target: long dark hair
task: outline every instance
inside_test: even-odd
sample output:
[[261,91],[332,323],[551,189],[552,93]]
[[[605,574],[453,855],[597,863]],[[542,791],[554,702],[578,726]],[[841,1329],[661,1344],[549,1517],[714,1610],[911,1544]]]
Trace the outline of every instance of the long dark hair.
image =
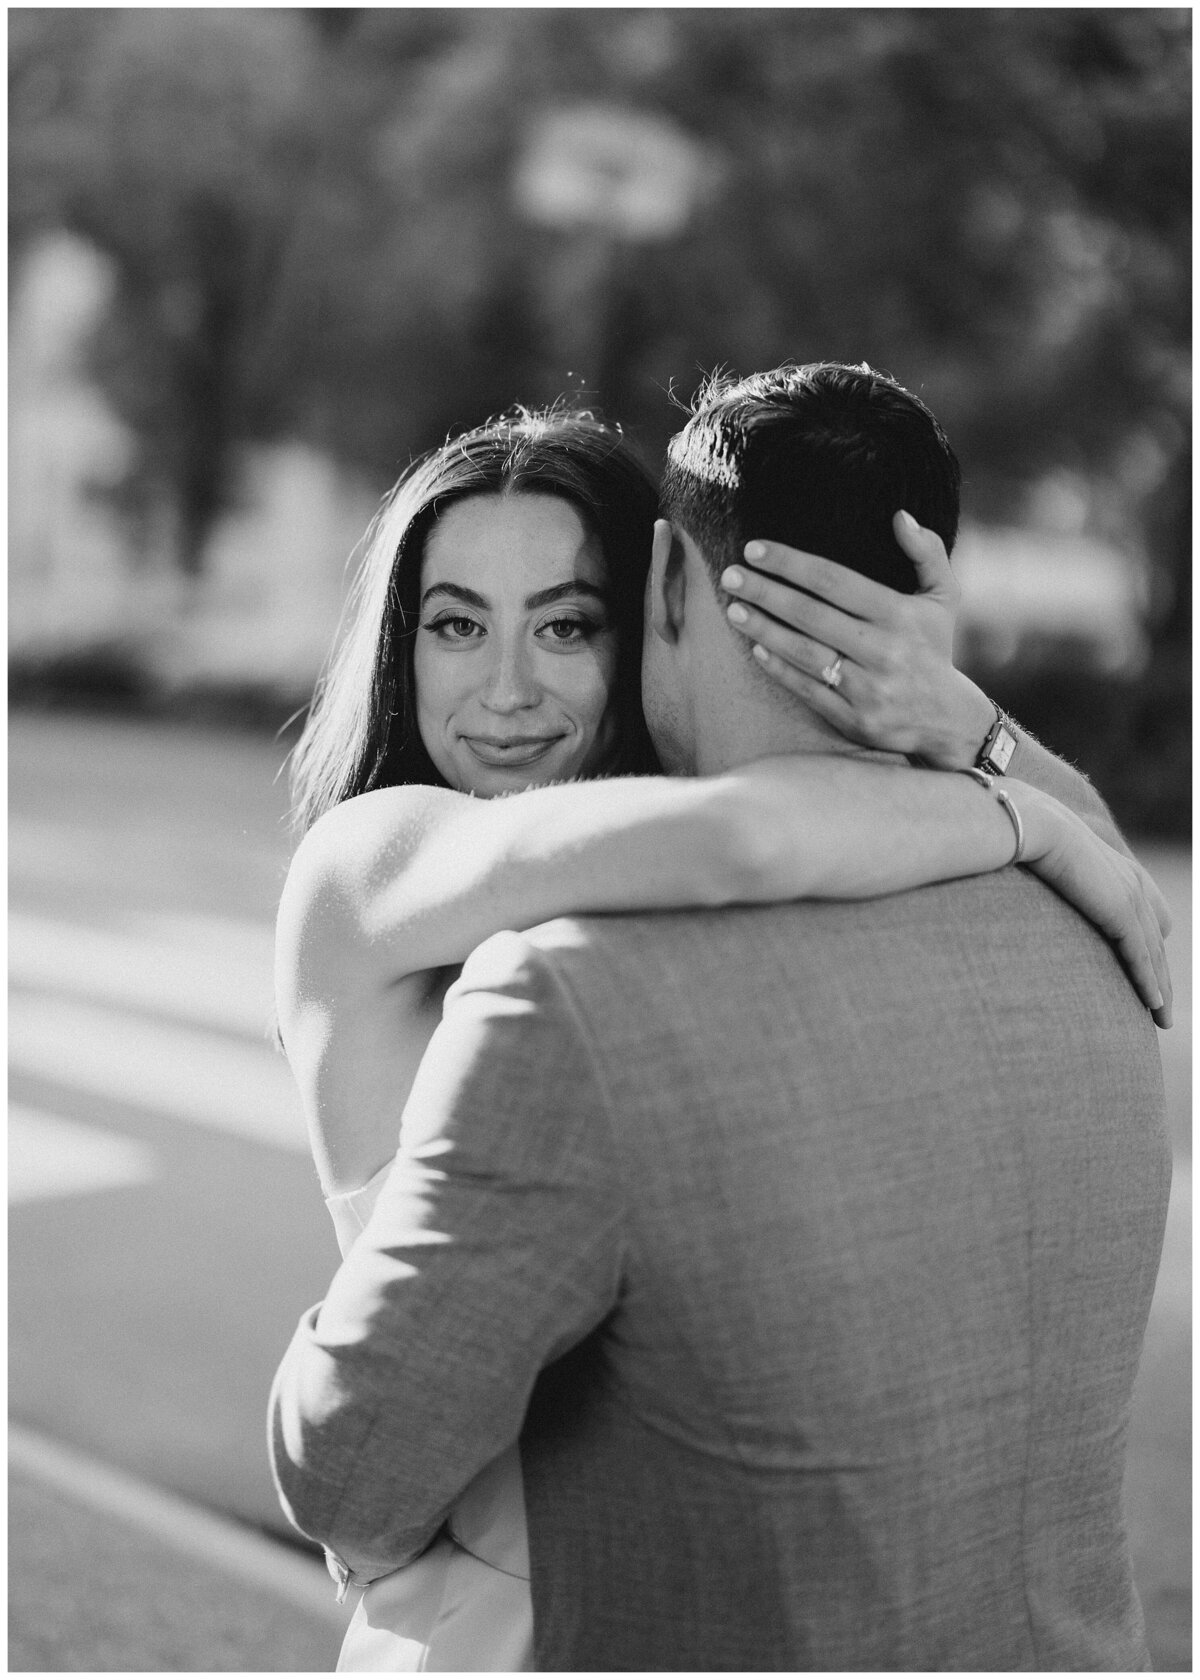
[[558,408],[534,412],[521,408],[452,439],[415,462],[393,487],[367,533],[366,546],[331,658],[317,686],[305,728],[290,761],[294,826],[302,834],[331,806],[370,789],[412,783],[446,786],[425,750],[417,728],[412,653],[419,612],[420,575],[425,541],[436,520],[453,504],[479,494],[525,492],[557,496],[571,504],[600,543],[606,565],[618,645],[617,673],[611,700],[619,723],[614,773],[639,774],[657,767],[641,710],[640,681],[643,599],[657,499],[655,485],[618,430],[587,412]]

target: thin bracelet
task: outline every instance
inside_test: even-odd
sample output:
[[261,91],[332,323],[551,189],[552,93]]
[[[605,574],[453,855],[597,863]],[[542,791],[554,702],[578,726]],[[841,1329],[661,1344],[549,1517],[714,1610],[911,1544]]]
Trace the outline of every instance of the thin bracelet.
[[1008,792],[1003,789],[995,789],[995,797],[1005,810],[1012,823],[1016,839],[1016,847],[1013,858],[1009,861],[1015,866],[1023,860],[1025,845],[1023,827],[1020,815]]
[[1009,861],[1009,866],[1019,864],[1023,859],[1025,846],[1023,826],[1020,815],[1008,792],[995,786],[995,778],[976,766],[961,768],[960,773],[969,776],[989,791],[993,792],[998,803],[1002,806],[1009,818],[1014,830],[1016,845],[1013,856]]

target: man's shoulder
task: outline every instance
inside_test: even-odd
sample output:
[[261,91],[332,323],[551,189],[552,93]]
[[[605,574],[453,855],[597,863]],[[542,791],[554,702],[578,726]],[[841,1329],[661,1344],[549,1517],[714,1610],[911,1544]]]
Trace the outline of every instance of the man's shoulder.
[[583,1033],[590,1039],[602,1037],[618,1016],[630,1014],[645,1021],[667,1008],[672,995],[686,988],[686,974],[696,966],[696,955],[734,930],[720,921],[721,911],[678,912],[562,916],[520,932],[509,930],[495,934],[472,951],[447,999],[447,1009],[461,1010],[472,997],[489,996],[488,1009],[500,1007],[523,1012],[532,1021]]
[[1010,919],[1035,918],[1049,911],[1067,937],[1078,929],[1086,940],[1093,931],[1053,893],[1024,872],[1005,871],[869,899],[776,902],[770,904],[559,916],[527,930],[498,932],[474,950],[462,973],[471,978],[519,974],[530,981],[551,976],[624,985],[629,969],[681,968],[696,985],[721,984],[725,963],[740,964],[739,953],[758,950],[768,929],[773,945],[793,948],[797,961],[826,941],[835,941],[851,930],[884,931],[959,923],[978,926],[985,937],[989,928]]
[[674,913],[642,912],[570,915],[558,917],[525,930],[504,930],[491,936],[472,951],[462,971],[466,978],[520,974],[531,978],[573,969],[600,968],[623,952],[633,953],[646,942],[663,941],[676,921],[694,915],[702,917],[713,913],[700,910]]
[[459,1008],[494,1024],[502,1042],[504,1066],[519,1081],[552,1066],[563,1090],[584,1079],[615,1124],[658,1137],[649,1117],[688,1113],[687,1135],[756,1113],[756,1124],[824,1125],[826,1116],[872,1110],[915,1115],[944,1102],[992,1113],[999,1075],[1010,1111],[1087,1097],[1117,1124],[1117,1115],[1161,1108],[1161,1076],[1153,1027],[1106,941],[1062,900],[1021,869],[987,877],[948,883],[871,901],[782,904],[754,908],[558,918],[527,932],[496,935],[470,957],[460,985],[487,993],[462,996]]
[[559,996],[592,1019],[639,1012],[646,1021],[681,1015],[703,1019],[706,997],[737,998],[739,1009],[753,1011],[768,997],[773,1007],[806,1012],[836,1010],[839,998],[852,1014],[871,998],[900,997],[938,1009],[948,990],[987,991],[998,984],[1055,1015],[1080,1009],[1108,1018],[1144,1014],[1106,939],[1060,897],[1025,870],[1010,869],[867,900],[782,903],[765,906],[561,917],[522,933],[500,934],[479,948],[463,973],[519,975],[532,996]]
[[1100,936],[1054,892],[1024,870],[1007,870],[920,887],[875,898],[789,901],[764,904],[561,916],[518,934],[509,932],[495,936],[478,949],[489,960],[519,961],[565,971],[600,972],[647,960],[650,953],[686,963],[699,983],[714,974],[709,964],[691,968],[697,948],[727,951],[759,943],[767,926],[775,939],[794,944],[800,957],[812,941],[835,940],[849,929],[916,929],[960,923],[977,927],[985,939],[992,927],[1049,916],[1059,938],[1087,942]]
[[504,930],[492,935],[471,952],[446,997],[445,1013],[469,1007],[541,1019],[572,1014],[569,974],[598,976],[604,965],[594,923],[603,919],[561,917],[522,931]]
[[561,917],[526,930],[501,930],[482,942],[469,955],[461,971],[461,981],[474,986],[521,980],[531,983],[551,974],[556,961],[587,951],[591,944],[589,921],[598,919]]

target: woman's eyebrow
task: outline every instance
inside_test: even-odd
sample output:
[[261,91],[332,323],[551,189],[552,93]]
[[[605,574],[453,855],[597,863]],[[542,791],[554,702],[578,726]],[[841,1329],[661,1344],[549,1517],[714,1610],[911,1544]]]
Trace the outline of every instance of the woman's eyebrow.
[[[532,594],[525,599],[526,610],[535,610],[565,598],[585,596],[607,603],[607,592],[599,587],[584,580],[571,579]],[[486,597],[466,586],[444,581],[435,584],[425,591],[421,603],[423,607],[432,597],[444,596],[481,610],[487,610],[491,604]]]
[[481,610],[487,610],[489,601],[479,593],[464,586],[448,582],[438,582],[424,592],[421,601],[422,607],[434,596],[446,596]]
[[606,591],[598,586],[581,579],[572,579],[527,596],[525,604],[527,609],[536,609],[566,598],[580,596],[590,597],[607,604],[608,596]]

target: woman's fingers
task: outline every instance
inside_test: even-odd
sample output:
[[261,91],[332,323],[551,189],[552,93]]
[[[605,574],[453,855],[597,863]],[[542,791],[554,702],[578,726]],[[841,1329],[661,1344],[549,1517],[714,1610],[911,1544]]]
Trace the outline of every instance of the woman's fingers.
[[727,608],[727,618],[739,633],[778,656],[794,668],[811,676],[818,676],[836,657],[836,651],[829,644],[787,627],[766,613],[737,600]]
[[956,607],[960,594],[960,589],[944,545],[937,533],[919,524],[912,515],[902,510],[894,516],[893,528],[898,541],[917,571],[920,593],[934,597]]
[[1161,893],[1150,875],[1136,859],[1126,859],[1126,866],[1132,875],[1130,890],[1141,926],[1144,941],[1162,1000],[1160,1007],[1152,996],[1149,1000],[1157,1025],[1164,1027],[1171,1026],[1173,998],[1173,989],[1164,941],[1170,927],[1170,915]]
[[756,540],[747,544],[743,554],[756,571],[780,579],[793,590],[802,590],[855,617],[876,620],[886,617],[895,598],[893,591],[841,564],[778,542]]
[[1152,1008],[1153,1017],[1157,1025],[1164,1029],[1170,1028],[1173,1022],[1173,990],[1165,950],[1162,945],[1161,937],[1155,939],[1151,933],[1151,950],[1154,969],[1159,985],[1162,997],[1162,1004]]
[[1142,866],[1138,865],[1143,886],[1164,940],[1170,934],[1172,925],[1172,916],[1166,901],[1154,880]]
[[1151,952],[1140,924],[1135,932],[1130,930],[1120,936],[1117,942],[1118,950],[1128,974],[1144,1003],[1150,1010],[1157,1024],[1161,1026],[1169,1025],[1169,1010],[1162,992]]
[[1132,976],[1157,1025],[1165,1029],[1172,1024],[1173,992],[1162,939],[1156,918],[1145,896],[1138,893],[1138,934],[1119,942]]
[[1132,984],[1159,1027],[1171,1026],[1174,993],[1164,946],[1164,923],[1169,920],[1158,889],[1139,863],[1103,843],[1081,819],[1052,798],[1020,782],[1013,782],[1010,796],[1018,799],[1031,843],[1027,866],[1098,927],[1112,945]]
[[1107,932],[1114,943],[1130,978],[1159,1027],[1166,1028],[1172,1024],[1173,990],[1160,921],[1147,888],[1153,884],[1137,862],[1114,856],[1113,862],[1118,864],[1120,879],[1116,904]]
[[[733,567],[722,575],[721,586],[745,607],[753,607],[811,641],[845,653],[853,653],[861,659],[874,652],[876,634],[871,624],[773,577],[746,567]],[[774,650],[788,658],[787,645],[776,645]],[[740,630],[745,627],[731,612],[731,620]]]
[[1138,865],[1139,906],[1151,959],[1163,1001],[1161,1007],[1154,1008],[1154,1018],[1160,1027],[1168,1027],[1172,1024],[1173,1010],[1173,988],[1164,942],[1170,919],[1160,893],[1148,874]]

